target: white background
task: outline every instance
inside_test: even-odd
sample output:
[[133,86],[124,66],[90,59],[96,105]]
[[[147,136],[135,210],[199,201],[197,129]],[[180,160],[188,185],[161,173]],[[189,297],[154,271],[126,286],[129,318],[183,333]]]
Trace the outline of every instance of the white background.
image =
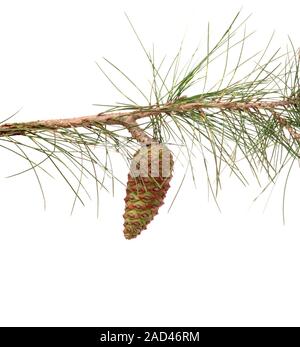
[[[77,207],[73,215],[68,214],[72,203],[67,186],[60,180],[44,179],[49,206],[44,212],[39,190],[32,172],[9,180],[4,177],[28,166],[13,155],[0,149],[1,168],[0,173],[0,325],[50,326],[113,325],[133,326],[286,325],[300,325],[300,250],[298,169],[294,170],[288,189],[286,226],[282,221],[282,196],[284,179],[279,181],[264,211],[266,197],[251,204],[261,189],[255,184],[245,188],[236,180],[225,177],[219,200],[222,212],[218,211],[212,200],[208,200],[204,173],[198,173],[196,190],[189,176],[169,214],[168,209],[182,177],[183,169],[178,166],[166,204],[146,231],[134,241],[126,241],[122,235],[124,187],[118,185],[114,197],[105,193],[101,194],[100,219],[96,218],[95,201],[89,202],[85,208]],[[204,35],[209,20],[216,33],[222,33],[240,7],[244,16],[253,13],[248,25],[250,30],[258,30],[250,51],[262,48],[274,30],[278,33],[274,43],[284,47],[289,34],[299,48],[299,1],[272,2],[268,1],[114,1],[6,1],[0,0],[0,113],[2,119],[23,107],[16,119],[21,120],[74,116],[97,113],[96,103],[113,103],[117,101],[117,94],[101,74],[95,63],[106,56],[138,80],[143,81],[145,59],[124,15],[124,11],[129,15],[148,49],[154,43],[161,55],[170,52],[174,53],[184,35],[188,46],[195,47]],[[116,163],[120,176],[126,181],[126,171]]]

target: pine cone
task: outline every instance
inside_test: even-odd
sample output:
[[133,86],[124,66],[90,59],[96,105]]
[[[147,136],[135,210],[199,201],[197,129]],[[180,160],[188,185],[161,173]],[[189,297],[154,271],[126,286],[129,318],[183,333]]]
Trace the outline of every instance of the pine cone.
[[172,177],[172,172],[174,163],[172,155],[170,151],[166,146],[156,143],[146,146],[144,146],[134,155],[128,179],[125,202],[124,227],[124,234],[126,239],[132,239],[139,235],[147,226],[158,212],[159,208],[163,203],[167,192],[170,186],[170,181]]

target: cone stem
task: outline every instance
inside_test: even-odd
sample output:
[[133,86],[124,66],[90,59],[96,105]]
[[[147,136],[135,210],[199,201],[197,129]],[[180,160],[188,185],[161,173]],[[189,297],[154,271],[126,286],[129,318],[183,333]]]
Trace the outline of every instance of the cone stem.
[[141,129],[136,120],[132,117],[128,117],[124,125],[130,133],[135,140],[144,145],[148,145],[154,142],[153,138],[152,138],[142,129]]

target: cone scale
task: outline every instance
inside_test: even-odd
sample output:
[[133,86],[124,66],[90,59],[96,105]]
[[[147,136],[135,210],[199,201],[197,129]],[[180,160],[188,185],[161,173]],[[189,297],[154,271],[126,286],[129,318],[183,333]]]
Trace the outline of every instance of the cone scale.
[[128,178],[125,201],[124,226],[124,235],[126,239],[132,239],[138,236],[142,231],[146,229],[148,225],[158,213],[159,209],[163,204],[170,185],[174,163],[171,151],[164,145],[157,143],[153,143],[150,145],[141,147],[135,154],[132,160],[130,171]]

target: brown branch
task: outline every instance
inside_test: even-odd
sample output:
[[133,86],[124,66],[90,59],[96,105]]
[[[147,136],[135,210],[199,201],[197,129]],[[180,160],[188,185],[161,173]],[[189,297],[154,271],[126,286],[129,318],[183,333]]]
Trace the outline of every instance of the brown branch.
[[286,129],[291,136],[295,141],[300,142],[300,135],[288,122],[285,118],[281,116],[278,112],[272,111],[272,114],[273,116],[277,121],[281,127]]
[[135,139],[139,139],[144,143],[148,143],[150,140],[145,133],[141,133],[142,130],[138,128],[137,120],[143,118],[153,116],[158,116],[162,114],[168,114],[181,113],[191,111],[199,111],[207,109],[215,109],[238,110],[242,111],[256,109],[274,110],[281,107],[286,107],[299,104],[299,100],[293,99],[284,99],[286,100],[257,102],[226,102],[222,101],[210,102],[176,102],[158,106],[151,106],[127,112],[121,112],[103,113],[96,115],[84,116],[72,118],[60,119],[41,120],[30,122],[4,124],[0,125],[0,137],[6,137],[20,135],[26,136],[28,134],[46,130],[53,131],[65,128],[71,128],[97,126],[97,124],[116,125],[121,125],[127,128]]

